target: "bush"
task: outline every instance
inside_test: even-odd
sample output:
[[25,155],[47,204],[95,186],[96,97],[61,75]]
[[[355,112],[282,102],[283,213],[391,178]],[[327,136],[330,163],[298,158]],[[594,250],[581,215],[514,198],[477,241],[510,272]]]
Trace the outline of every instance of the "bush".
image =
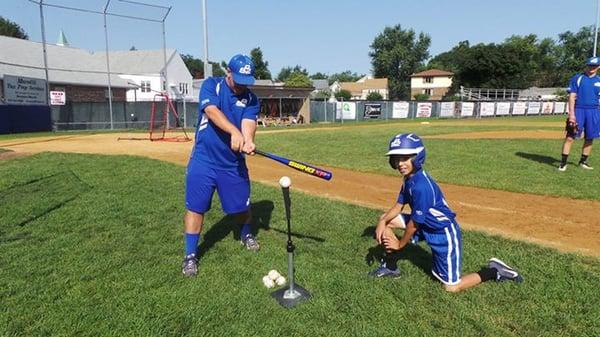
[[414,99],[418,101],[425,101],[430,99],[430,96],[426,94],[420,93],[422,94],[418,94],[414,95]]
[[378,92],[371,92],[367,95],[366,100],[372,101],[376,101],[383,100],[383,96]]
[[340,100],[341,99],[346,100],[350,100],[352,97],[351,92],[347,90],[343,89],[334,94],[336,98],[336,99]]

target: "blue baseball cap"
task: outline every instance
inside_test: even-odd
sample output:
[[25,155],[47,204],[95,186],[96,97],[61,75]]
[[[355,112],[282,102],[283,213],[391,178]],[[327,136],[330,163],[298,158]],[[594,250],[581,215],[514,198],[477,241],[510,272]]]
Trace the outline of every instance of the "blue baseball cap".
[[238,54],[233,56],[229,62],[228,67],[232,74],[233,80],[236,84],[245,85],[250,85],[254,84],[255,80],[254,76],[255,66],[253,62],[249,56]]
[[586,65],[591,66],[600,66],[600,58],[598,57],[592,57],[587,60]]

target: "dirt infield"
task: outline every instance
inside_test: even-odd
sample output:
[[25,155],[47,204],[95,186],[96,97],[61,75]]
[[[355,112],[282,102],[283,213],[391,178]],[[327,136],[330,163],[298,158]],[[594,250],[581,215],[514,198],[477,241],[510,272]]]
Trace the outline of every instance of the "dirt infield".
[[[446,184],[441,184],[449,203],[456,212],[463,228],[482,231],[507,237],[531,242],[565,251],[600,257],[600,218],[596,217],[600,206],[600,202],[516,193]],[[354,204],[381,209],[388,209],[395,200],[401,182],[399,178],[358,172],[332,167],[326,168],[334,172],[333,181],[326,182],[294,171],[257,156],[248,159],[252,180],[275,186],[282,175],[291,176],[293,183],[293,189]],[[47,151],[81,153],[116,154],[138,155],[171,162],[181,165],[187,165],[192,143],[179,143],[140,141],[118,141],[117,137],[130,137],[126,134],[101,134],[97,135],[84,135],[30,138],[0,142],[0,147],[14,151],[4,153],[2,157],[13,157]],[[564,134],[558,131],[508,132],[493,131],[430,137],[430,138],[559,138]]]

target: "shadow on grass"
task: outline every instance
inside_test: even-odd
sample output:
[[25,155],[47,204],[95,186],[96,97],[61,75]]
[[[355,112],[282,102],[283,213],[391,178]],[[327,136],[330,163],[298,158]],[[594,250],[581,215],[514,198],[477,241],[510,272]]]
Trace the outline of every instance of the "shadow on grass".
[[517,152],[514,154],[522,158],[534,161],[552,166],[556,166],[561,162],[555,158],[543,155],[535,154],[531,153]]
[[[232,233],[234,240],[240,240],[240,226],[236,217],[236,215],[226,215],[218,222],[213,225],[209,230],[204,233],[202,242],[200,246],[200,252],[198,253],[198,257],[202,256],[214,246],[218,242],[222,240]],[[251,204],[252,216],[252,233],[256,236],[260,229],[269,230],[270,228],[271,215],[274,208],[273,202],[269,200],[264,200]]]
[[[432,265],[431,260],[432,258],[431,253],[424,249],[421,245],[426,243],[421,243],[419,244],[409,244],[401,250],[392,254],[393,258],[397,260],[407,260],[427,274],[432,277],[431,273]],[[383,246],[377,244],[376,246],[369,248],[365,258],[366,264],[370,266],[382,260],[384,256],[384,251]],[[374,238],[375,226],[368,226],[363,232],[362,236]]]

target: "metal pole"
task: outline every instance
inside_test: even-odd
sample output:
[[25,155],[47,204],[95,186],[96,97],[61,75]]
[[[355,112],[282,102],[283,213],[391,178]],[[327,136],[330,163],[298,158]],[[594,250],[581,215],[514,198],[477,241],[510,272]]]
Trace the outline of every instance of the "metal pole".
[[114,129],[113,114],[112,96],[111,75],[110,69],[109,52],[108,35],[106,13],[111,0],[107,0],[106,7],[105,5],[103,17],[104,21],[105,42],[106,64],[107,69],[108,87],[109,110],[110,120],[110,129],[112,130]]
[[212,69],[209,65],[208,54],[208,43],[207,22],[207,13],[206,0],[202,0],[203,15],[204,35],[204,78],[207,78],[212,76]]
[[49,105],[49,75],[48,70],[47,51],[46,47],[45,28],[45,23],[43,12],[43,0],[40,0],[39,5],[40,11],[41,29],[43,45],[43,56],[44,66],[46,85],[46,105]]
[[597,0],[597,10],[596,17],[595,30],[594,39],[593,56],[596,57],[598,33],[598,29],[600,13],[600,0]]
[[[166,39],[165,28],[164,19],[162,22],[163,48],[164,70],[163,68],[164,81],[163,90],[165,90],[168,94],[168,88],[170,84],[168,82],[167,60],[166,53]],[[167,128],[169,128],[170,124],[168,116],[167,119]]]

